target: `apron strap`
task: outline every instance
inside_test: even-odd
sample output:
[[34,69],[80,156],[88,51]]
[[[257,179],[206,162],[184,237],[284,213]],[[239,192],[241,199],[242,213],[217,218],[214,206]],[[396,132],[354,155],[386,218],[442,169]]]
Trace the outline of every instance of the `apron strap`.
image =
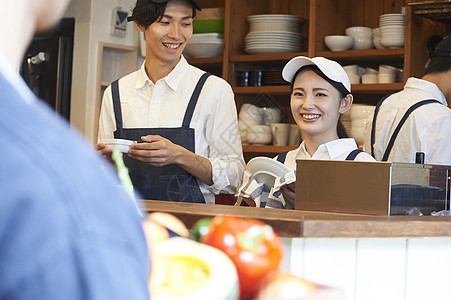
[[112,95],[113,105],[116,123],[116,129],[117,131],[121,131],[123,127],[122,119],[122,115],[120,101],[118,80],[117,80],[113,82],[112,81],[111,87],[112,91]]
[[380,107],[386,98],[387,98],[392,94],[387,94],[378,102],[375,108],[374,114],[373,116],[371,132],[371,155],[375,158],[374,148],[375,140],[375,135],[376,121],[377,117]]
[[280,153],[277,158],[277,161],[281,162],[283,165],[286,159],[286,157],[288,153],[288,151],[286,152]]
[[212,75],[213,74],[207,72],[202,75],[197,84],[190,99],[184,118],[182,125],[182,127],[189,127],[193,114],[195,108],[201,91],[203,87],[205,82],[210,75]]
[[359,153],[363,152],[365,152],[359,149],[355,149],[349,153],[345,160],[350,161],[356,160],[355,159],[356,157]]
[[393,134],[390,139],[385,152],[383,156],[382,161],[387,161],[388,158],[395,141],[397,136],[403,125],[411,113],[416,109],[424,105],[431,103],[439,103],[440,105],[440,102],[434,99],[427,99],[429,100],[424,100],[416,103],[409,108],[404,115],[393,133]]

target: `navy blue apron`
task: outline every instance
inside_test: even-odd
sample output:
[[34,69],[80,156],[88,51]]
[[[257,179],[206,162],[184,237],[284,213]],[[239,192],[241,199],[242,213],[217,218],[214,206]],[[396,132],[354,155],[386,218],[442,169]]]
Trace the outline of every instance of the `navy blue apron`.
[[[144,199],[182,202],[205,203],[204,197],[200,189],[196,178],[177,165],[173,164],[161,167],[155,167],[131,158],[125,155],[124,161],[129,170],[129,173],[134,186]],[[112,95],[117,129],[114,133],[114,138],[141,141],[141,137],[147,135],[159,135],[169,140],[173,143],[179,145],[192,152],[195,153],[195,130],[189,127],[198,98],[206,80],[211,74],[209,73],[204,73],[198,82],[191,97],[184,116],[182,127],[174,128],[123,128],[122,117],[120,102],[118,81],[112,82]]]
[[[387,161],[396,139],[399,132],[409,116],[416,109],[424,105],[432,103],[437,103],[442,104],[438,100],[432,99],[426,99],[428,100],[423,100],[412,105],[406,112],[395,129],[390,139],[386,149],[381,160],[382,161]],[[376,106],[373,117],[371,132],[371,155],[375,158],[374,148],[375,140],[375,135],[376,121],[378,113],[382,104],[386,98],[391,95],[387,95],[382,98]]]

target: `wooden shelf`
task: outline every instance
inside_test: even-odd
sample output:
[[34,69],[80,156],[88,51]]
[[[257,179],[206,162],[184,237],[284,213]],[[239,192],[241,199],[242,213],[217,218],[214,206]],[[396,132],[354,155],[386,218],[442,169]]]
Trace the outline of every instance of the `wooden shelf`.
[[240,62],[257,62],[280,61],[287,61],[294,57],[299,56],[307,56],[307,52],[296,52],[292,53],[285,53],[263,54],[250,54],[236,55],[230,56],[230,61],[231,63]]
[[222,65],[223,61],[223,57],[221,56],[216,56],[218,57],[214,57],[196,58],[188,58],[187,60],[190,64],[195,65]]
[[353,93],[388,93],[396,92],[402,90],[404,86],[404,83],[390,83],[388,84],[359,84],[353,85],[351,86],[352,92]]
[[[375,93],[379,94],[396,92],[403,89],[404,83],[392,83],[388,84],[358,84],[352,85],[352,93]],[[240,94],[244,95],[249,94],[257,94],[264,93],[276,95],[288,95],[290,92],[290,85],[286,85],[282,86],[268,86],[246,87],[233,87],[234,94]]]
[[274,153],[276,154],[296,149],[299,146],[283,146],[263,145],[243,145],[243,152],[250,153]]
[[319,51],[316,55],[336,60],[343,63],[346,62],[358,63],[367,62],[403,62],[403,60],[405,49],[403,48],[395,48],[393,49],[376,49],[360,50],[338,51]]
[[[321,51],[317,52],[316,56],[321,56],[344,62],[374,62],[381,61],[388,62],[397,61],[402,62],[404,55],[404,48],[396,48],[392,49],[377,49],[359,50],[337,51]],[[308,56],[308,52],[296,52],[292,53],[259,54],[247,54],[230,56],[230,63],[249,62],[257,62],[280,61],[286,62],[292,58],[298,56]]]
[[276,94],[283,95],[288,95],[290,92],[290,88],[289,84],[284,86],[269,86],[237,87],[233,87],[233,92],[236,94],[257,94],[264,93],[278,95]]

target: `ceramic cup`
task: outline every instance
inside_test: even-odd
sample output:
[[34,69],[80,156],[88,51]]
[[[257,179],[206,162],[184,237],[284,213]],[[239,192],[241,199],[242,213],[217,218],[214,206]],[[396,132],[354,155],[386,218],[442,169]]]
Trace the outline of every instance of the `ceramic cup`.
[[262,108],[263,112],[263,124],[265,125],[269,125],[272,123],[278,123],[280,122],[282,118],[282,114],[281,110],[275,107],[264,107]]
[[270,124],[273,138],[273,145],[278,146],[287,146],[290,132],[291,124],[281,123],[272,123],[271,126]]
[[299,127],[295,124],[291,124],[289,138],[288,146],[299,146],[301,141],[301,131]]

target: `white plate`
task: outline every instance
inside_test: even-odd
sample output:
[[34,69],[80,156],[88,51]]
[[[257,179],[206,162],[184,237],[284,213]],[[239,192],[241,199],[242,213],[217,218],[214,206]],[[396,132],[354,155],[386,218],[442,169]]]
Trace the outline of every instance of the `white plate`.
[[113,148],[118,148],[121,152],[126,153],[127,153],[131,144],[135,143],[135,141],[128,140],[122,139],[102,139],[104,140],[100,140],[100,142],[105,144],[108,147]]
[[254,176],[255,180],[259,183],[265,183],[270,189],[274,184],[275,178],[283,176],[291,171],[288,167],[276,160],[266,157],[255,157],[248,162],[246,168],[247,171]]

